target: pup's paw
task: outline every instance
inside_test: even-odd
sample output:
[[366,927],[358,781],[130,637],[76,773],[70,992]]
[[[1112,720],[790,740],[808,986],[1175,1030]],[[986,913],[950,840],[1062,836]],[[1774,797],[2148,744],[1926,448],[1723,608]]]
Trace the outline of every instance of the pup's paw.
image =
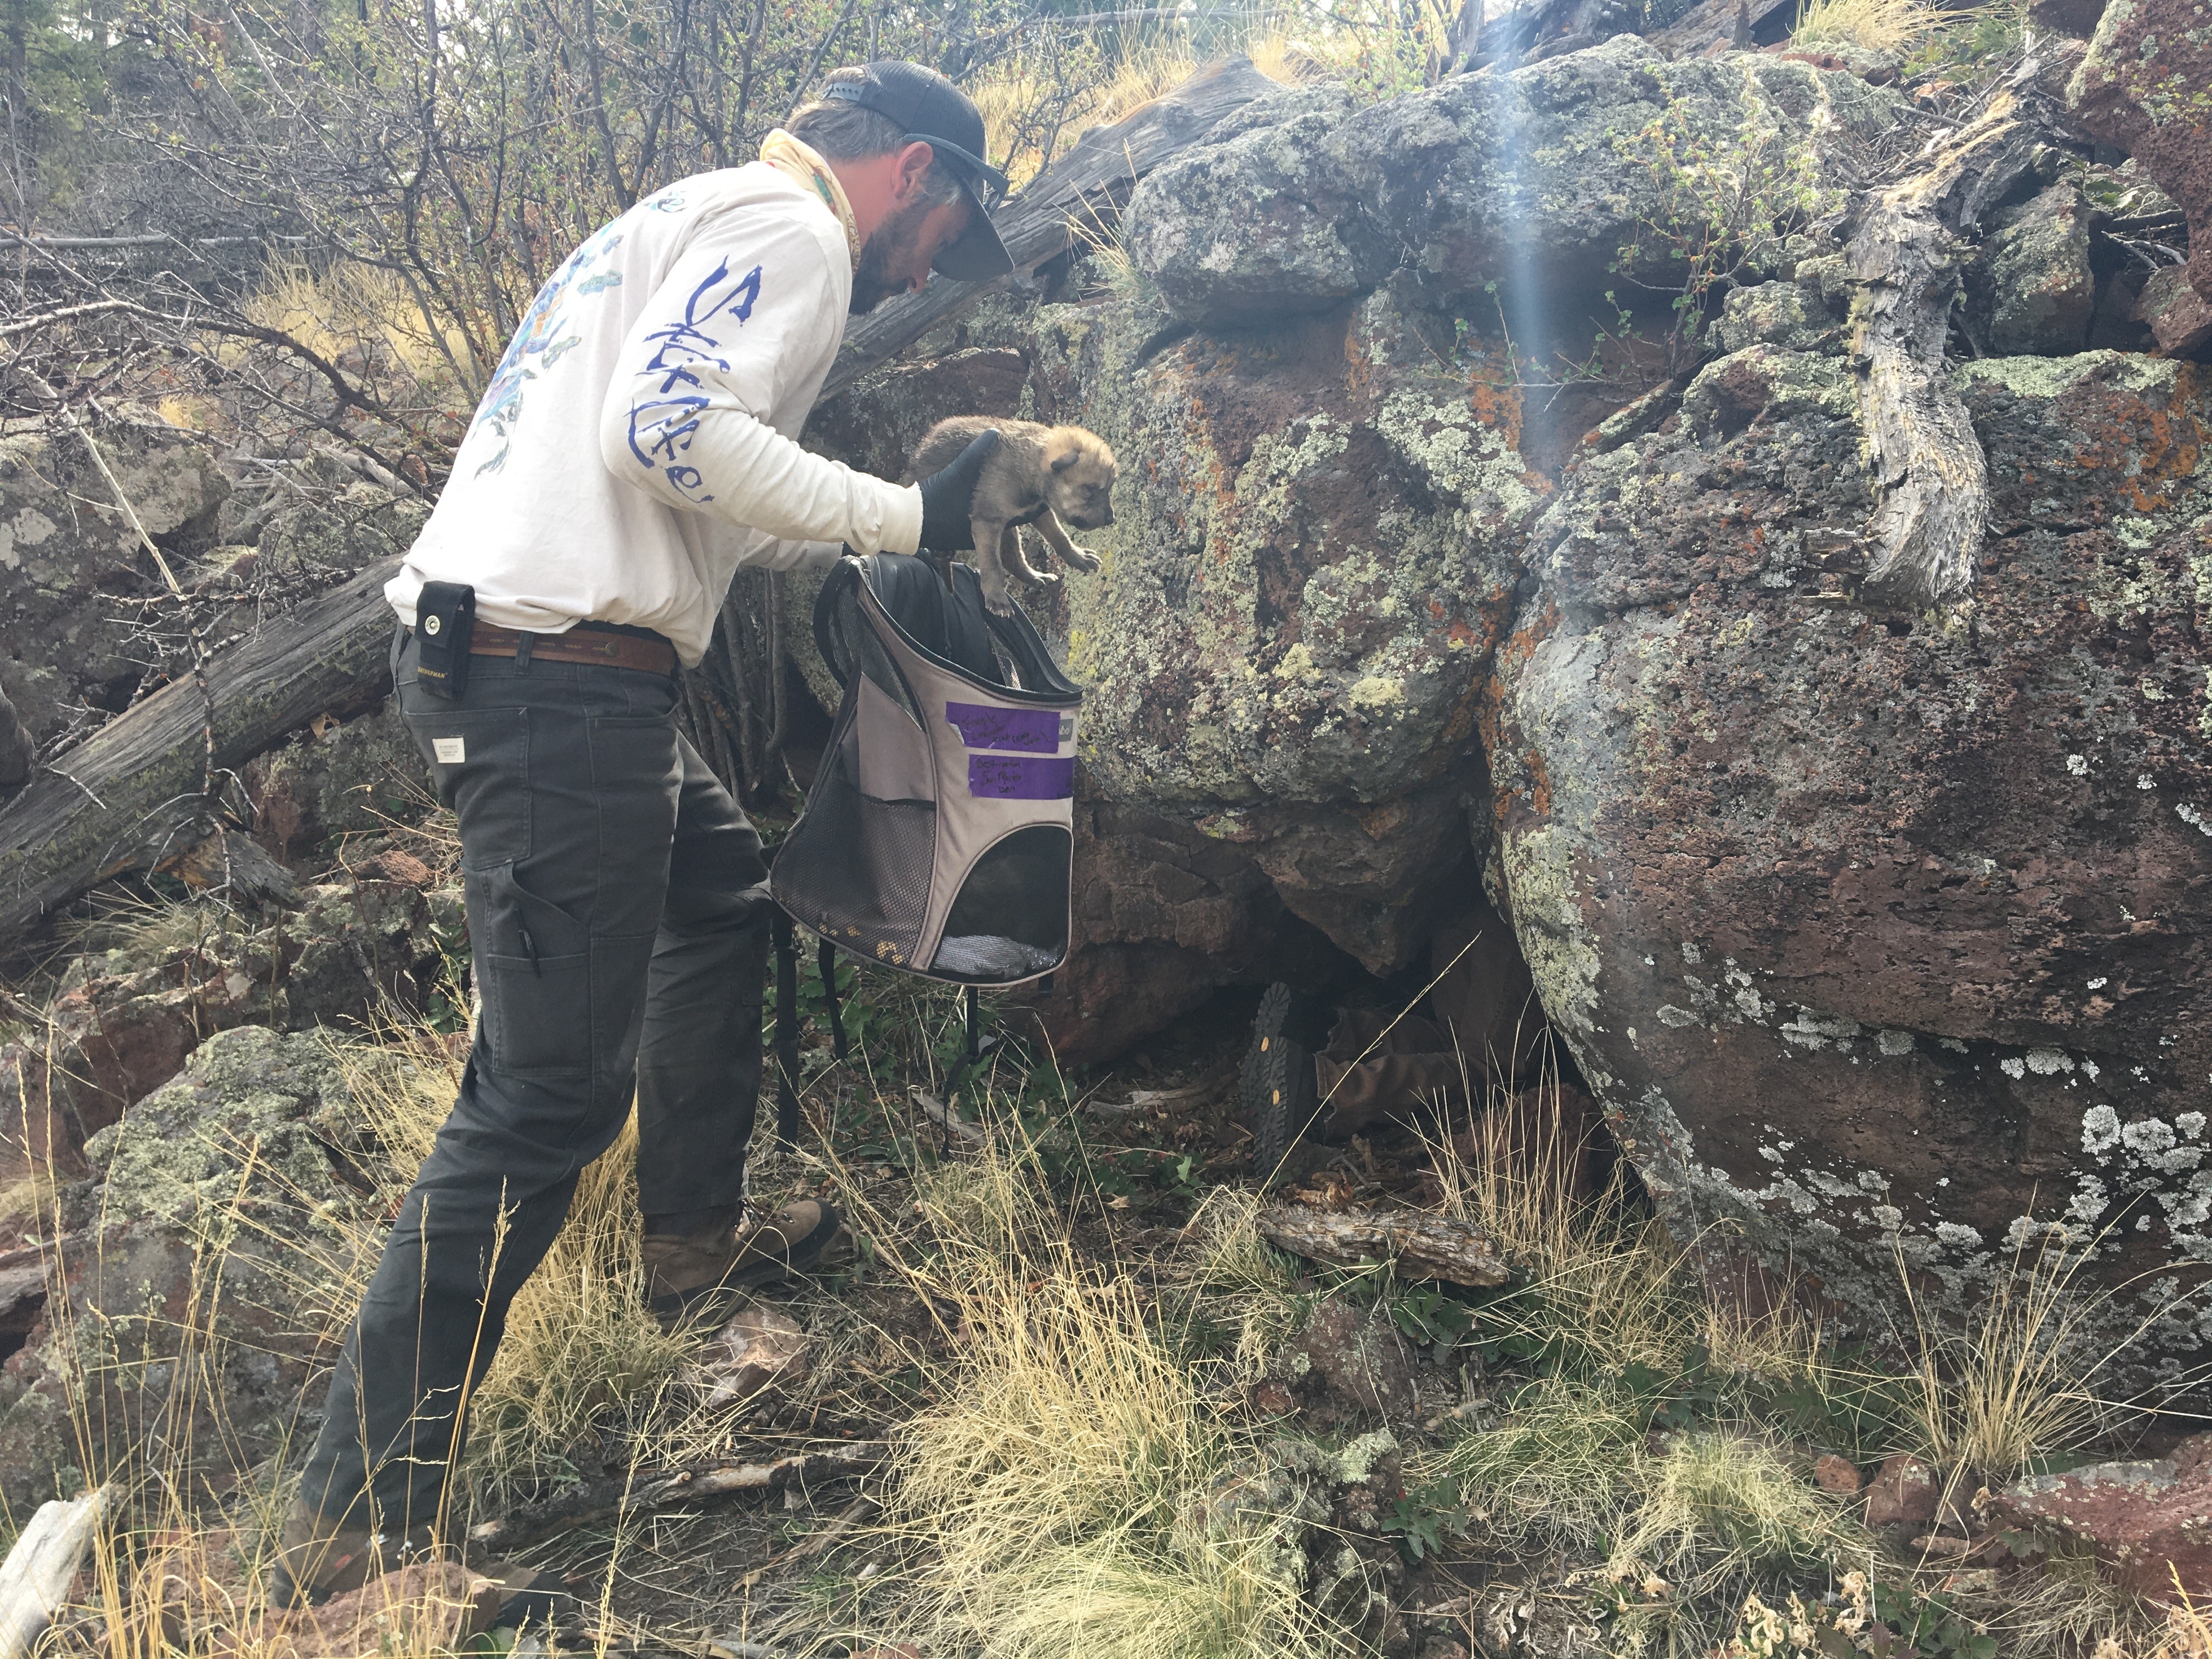
[[1027,580],[1035,584],[1048,586],[1058,584],[1061,580],[1060,574],[1031,567],[1024,573]]
[[988,610],[994,614],[1003,617],[1012,617],[1015,611],[1015,607],[1003,581],[993,582],[987,580],[983,586],[983,600]]
[[1103,561],[1099,556],[1085,548],[1072,545],[1062,556],[1066,562],[1080,571],[1088,572],[1095,571],[1101,567]]

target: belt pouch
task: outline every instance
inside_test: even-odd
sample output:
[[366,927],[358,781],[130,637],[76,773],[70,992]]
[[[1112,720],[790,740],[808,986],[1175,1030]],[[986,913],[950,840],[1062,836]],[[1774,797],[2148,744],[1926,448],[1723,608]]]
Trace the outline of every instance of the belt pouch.
[[423,690],[444,699],[456,699],[463,694],[467,678],[475,616],[475,596],[472,586],[439,582],[426,582],[416,600],[416,635],[419,641],[417,680]]

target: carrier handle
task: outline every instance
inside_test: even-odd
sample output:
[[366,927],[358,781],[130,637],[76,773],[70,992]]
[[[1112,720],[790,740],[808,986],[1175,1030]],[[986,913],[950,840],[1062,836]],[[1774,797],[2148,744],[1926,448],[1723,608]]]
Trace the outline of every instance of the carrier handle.
[[796,1148],[801,1121],[797,1087],[799,1068],[797,981],[798,968],[794,927],[791,918],[779,907],[775,910],[771,930],[775,951],[776,985],[775,1058],[777,1074],[777,1139],[787,1148]]

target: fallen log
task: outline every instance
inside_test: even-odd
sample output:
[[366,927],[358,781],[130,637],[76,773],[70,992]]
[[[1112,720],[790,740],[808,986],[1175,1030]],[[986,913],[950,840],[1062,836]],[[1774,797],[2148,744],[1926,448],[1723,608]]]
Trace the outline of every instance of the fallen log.
[[[176,854],[214,828],[217,815],[202,794],[208,763],[206,704],[215,708],[214,767],[236,769],[327,708],[346,711],[369,705],[388,690],[385,654],[392,618],[379,592],[395,566],[386,561],[324,598],[289,613],[210,660],[208,697],[189,683],[172,684],[62,756],[0,809],[0,951],[98,882]],[[1256,98],[1282,89],[1241,57],[1221,61],[1117,123],[1089,133],[994,217],[1020,270],[1066,251],[1085,226],[1109,217],[1139,179]],[[829,398],[890,360],[933,325],[962,313],[991,286],[935,280],[921,292],[889,302],[850,331],[822,396]]]
[[773,1492],[830,1480],[852,1479],[876,1472],[889,1458],[889,1448],[880,1442],[837,1443],[763,1463],[733,1463],[639,1475],[629,1480],[600,1479],[559,1497],[471,1528],[469,1541],[489,1550],[509,1551],[556,1533],[692,1501],[747,1492]]
[[209,714],[213,712],[212,759],[217,772],[237,768],[325,711],[348,712],[375,702],[389,686],[386,654],[394,624],[380,591],[398,564],[386,560],[210,659],[206,696],[189,678],[179,679],[125,712],[52,763],[0,812],[0,942],[11,941],[98,882],[128,870],[149,868],[213,828],[216,809],[202,793],[210,757]]
[[1297,1204],[1278,1204],[1261,1210],[1256,1224],[1261,1235],[1276,1246],[1308,1260],[1349,1267],[1380,1261],[1391,1262],[1401,1277],[1474,1286],[1494,1286],[1506,1284],[1510,1269],[1492,1241],[1469,1224],[1423,1211],[1368,1209],[1324,1210]]
[[[1216,62],[1170,93],[1141,106],[1121,121],[1091,131],[993,219],[1019,274],[1064,252],[1082,234],[1101,234],[1141,177],[1200,138],[1230,114],[1282,88],[1240,55]],[[850,330],[821,394],[830,398],[883,364],[933,327],[961,313],[1008,277],[985,283],[958,283],[935,276],[920,291],[889,301]]]
[[72,1500],[44,1503],[21,1531],[0,1569],[0,1659],[20,1659],[30,1653],[63,1603],[105,1510],[108,1489],[102,1486]]

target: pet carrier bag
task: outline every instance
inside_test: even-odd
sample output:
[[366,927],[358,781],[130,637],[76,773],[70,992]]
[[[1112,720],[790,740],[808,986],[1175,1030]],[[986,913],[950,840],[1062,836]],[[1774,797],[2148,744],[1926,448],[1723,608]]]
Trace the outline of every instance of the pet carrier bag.
[[815,605],[814,634],[823,660],[843,689],[840,709],[800,817],[776,850],[770,879],[778,915],[778,1105],[787,1140],[796,1127],[796,962],[789,931],[793,921],[817,935],[836,1052],[845,1052],[835,999],[834,951],[967,988],[969,1061],[980,1058],[975,988],[1006,988],[1047,977],[1066,957],[1069,935],[1074,747],[1081,691],[1056,668],[1042,640],[1024,614],[991,615],[974,568],[894,555],[843,557],[831,570]]

